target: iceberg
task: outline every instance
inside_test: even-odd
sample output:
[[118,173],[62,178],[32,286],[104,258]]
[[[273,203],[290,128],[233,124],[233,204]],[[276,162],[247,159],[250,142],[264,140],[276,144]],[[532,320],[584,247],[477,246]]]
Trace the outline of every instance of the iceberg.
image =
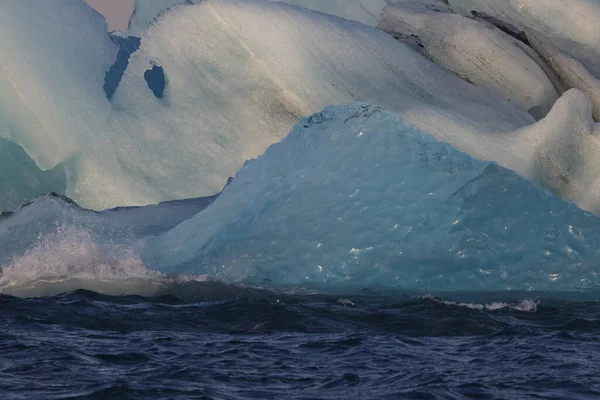
[[416,290],[572,290],[597,287],[599,282],[596,270],[600,245],[600,219],[548,191],[493,163],[477,160],[411,125],[397,115],[379,106],[363,103],[328,108],[304,120],[281,142],[273,145],[260,157],[247,163],[214,203],[203,211],[164,234],[143,240],[142,259],[146,265],[168,273],[191,272],[205,274],[222,281],[255,284],[267,281],[275,285],[312,283],[396,286]]
[[[83,288],[110,294],[135,293],[145,295],[164,293],[183,282],[212,279],[227,283],[270,286],[316,284],[332,289],[338,285],[378,285],[416,291],[481,291],[526,290],[571,291],[600,288],[596,267],[600,254],[600,219],[495,163],[478,160],[427,134],[387,108],[362,102],[341,106],[333,106],[302,120],[283,140],[269,147],[263,155],[246,163],[220,194],[211,197],[168,202],[140,207],[123,207],[99,212],[82,208],[66,197],[55,195],[42,196],[14,212],[0,214],[0,292],[21,295],[42,295]],[[550,116],[533,126],[540,131],[529,130],[532,141],[551,125],[552,113],[561,112],[566,124],[588,129],[584,119],[577,121],[577,110],[584,108],[580,115],[589,119],[592,105],[583,93],[573,89],[560,98]],[[553,149],[563,147],[558,134],[546,147]],[[587,137],[581,132],[574,137]]]

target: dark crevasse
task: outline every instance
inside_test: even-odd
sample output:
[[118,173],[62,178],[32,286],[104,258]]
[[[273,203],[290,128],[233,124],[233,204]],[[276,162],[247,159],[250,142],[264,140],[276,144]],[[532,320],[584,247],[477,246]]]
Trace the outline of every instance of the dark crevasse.
[[111,100],[121,80],[124,73],[128,66],[130,57],[139,47],[141,43],[141,38],[132,36],[127,37],[123,37],[115,35],[110,35],[111,40],[119,47],[117,58],[114,63],[106,73],[105,78],[104,90],[108,99]]

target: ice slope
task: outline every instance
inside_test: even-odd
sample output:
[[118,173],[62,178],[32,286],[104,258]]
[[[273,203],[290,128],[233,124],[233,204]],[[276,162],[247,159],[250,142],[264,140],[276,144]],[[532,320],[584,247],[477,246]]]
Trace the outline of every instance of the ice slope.
[[[271,144],[281,139],[300,118],[330,105],[362,100],[384,104],[420,127],[469,151],[476,137],[483,146],[487,135],[500,135],[531,124],[535,120],[523,110],[483,88],[470,84],[426,59],[380,30],[286,4],[263,1],[219,0],[172,9],[164,13],[143,36],[140,49],[132,55],[128,68],[112,100],[114,109],[110,156],[116,157],[120,170],[111,172],[112,182],[95,186],[98,190],[122,178],[122,182],[146,182],[155,191],[129,197],[140,203],[146,198],[164,201],[166,195],[182,198],[208,195],[217,192],[224,181],[238,170],[245,160],[258,156]],[[165,97],[161,99],[154,98],[143,76],[154,65],[162,66],[166,77]],[[111,199],[112,193],[93,193],[94,187],[87,187],[87,198]],[[126,190],[133,185],[123,183],[119,190]]]
[[422,48],[422,53],[438,64],[456,73],[468,81],[484,86],[501,94],[539,118],[545,116],[558,97],[556,90],[544,71],[519,46],[520,42],[491,25],[450,13],[433,11],[418,1],[406,1],[385,7],[378,27],[399,39],[414,42],[417,49]]
[[573,290],[598,286],[597,268],[600,220],[513,173],[490,163],[477,160],[419,130],[384,108],[366,103],[328,108],[304,120],[282,141],[270,147],[263,156],[246,164],[214,203],[202,212],[159,237],[147,240],[142,259],[146,264],[167,272],[194,272],[231,282],[287,284],[317,283],[336,284],[376,284],[422,290]]
[[521,30],[532,29],[541,33],[548,38],[562,51],[578,59],[597,76],[600,76],[600,27],[597,23],[600,19],[600,2],[596,0],[496,0],[449,0],[449,4],[459,13],[463,15],[472,15],[472,11],[485,14],[512,25]]

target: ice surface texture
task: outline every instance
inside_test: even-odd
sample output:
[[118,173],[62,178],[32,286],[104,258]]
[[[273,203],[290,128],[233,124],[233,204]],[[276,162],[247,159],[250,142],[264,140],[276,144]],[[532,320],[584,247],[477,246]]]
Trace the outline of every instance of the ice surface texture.
[[600,19],[600,3],[596,0],[543,0],[449,0],[449,4],[453,7],[455,11],[464,15],[474,15],[474,12],[487,15],[509,24],[522,31],[526,29],[535,30],[550,38],[558,48],[583,62],[596,76],[600,76],[600,27],[597,23]]
[[[0,268],[0,292],[22,295],[53,294],[82,287],[110,294],[136,293],[150,296],[172,280],[170,273],[190,273],[230,282],[261,284],[385,285],[413,290],[573,290],[598,288],[597,266],[600,244],[600,219],[498,165],[478,160],[412,126],[396,114],[380,106],[361,103],[328,108],[300,122],[284,140],[271,146],[262,156],[247,163],[218,197],[96,212],[83,209],[59,196],[44,196],[17,211],[0,215]],[[576,97],[584,94],[572,90],[573,102],[558,101],[564,105],[577,107]]]
[[379,27],[401,40],[413,41],[417,49],[437,63],[456,73],[464,79],[489,88],[498,92],[539,118],[547,114],[558,95],[552,83],[545,73],[528,54],[521,49],[517,40],[491,25],[450,13],[431,10],[418,0],[402,2],[384,9]]
[[595,267],[598,257],[600,220],[572,204],[496,165],[474,159],[410,125],[395,114],[378,106],[354,104],[329,108],[304,120],[282,141],[270,147],[263,156],[247,163],[215,202],[205,210],[161,236],[148,240],[143,255],[146,264],[168,272],[197,272],[225,281],[259,283],[266,280],[275,284],[328,283],[378,284],[425,290],[501,290],[512,289],[567,290],[595,287],[599,284]]

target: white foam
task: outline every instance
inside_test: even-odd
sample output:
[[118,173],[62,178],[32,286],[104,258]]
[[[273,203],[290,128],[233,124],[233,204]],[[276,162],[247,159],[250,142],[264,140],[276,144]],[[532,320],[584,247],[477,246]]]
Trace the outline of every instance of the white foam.
[[430,296],[424,298],[432,301],[450,306],[465,307],[471,309],[478,310],[497,311],[505,309],[513,309],[518,311],[536,313],[539,305],[539,301],[530,299],[525,299],[518,302],[502,302],[480,303],[468,303],[443,300]]
[[[155,289],[149,284],[151,280],[164,277],[161,273],[147,269],[136,255],[129,249],[116,244],[97,242],[87,230],[66,226],[57,226],[56,231],[41,236],[37,242],[21,256],[14,257],[11,262],[3,267],[0,279],[0,292],[15,295],[34,295],[37,287],[39,294],[57,294],[67,290],[86,289],[108,294],[123,294],[141,292],[151,293]],[[121,292],[125,289],[132,292]]]

